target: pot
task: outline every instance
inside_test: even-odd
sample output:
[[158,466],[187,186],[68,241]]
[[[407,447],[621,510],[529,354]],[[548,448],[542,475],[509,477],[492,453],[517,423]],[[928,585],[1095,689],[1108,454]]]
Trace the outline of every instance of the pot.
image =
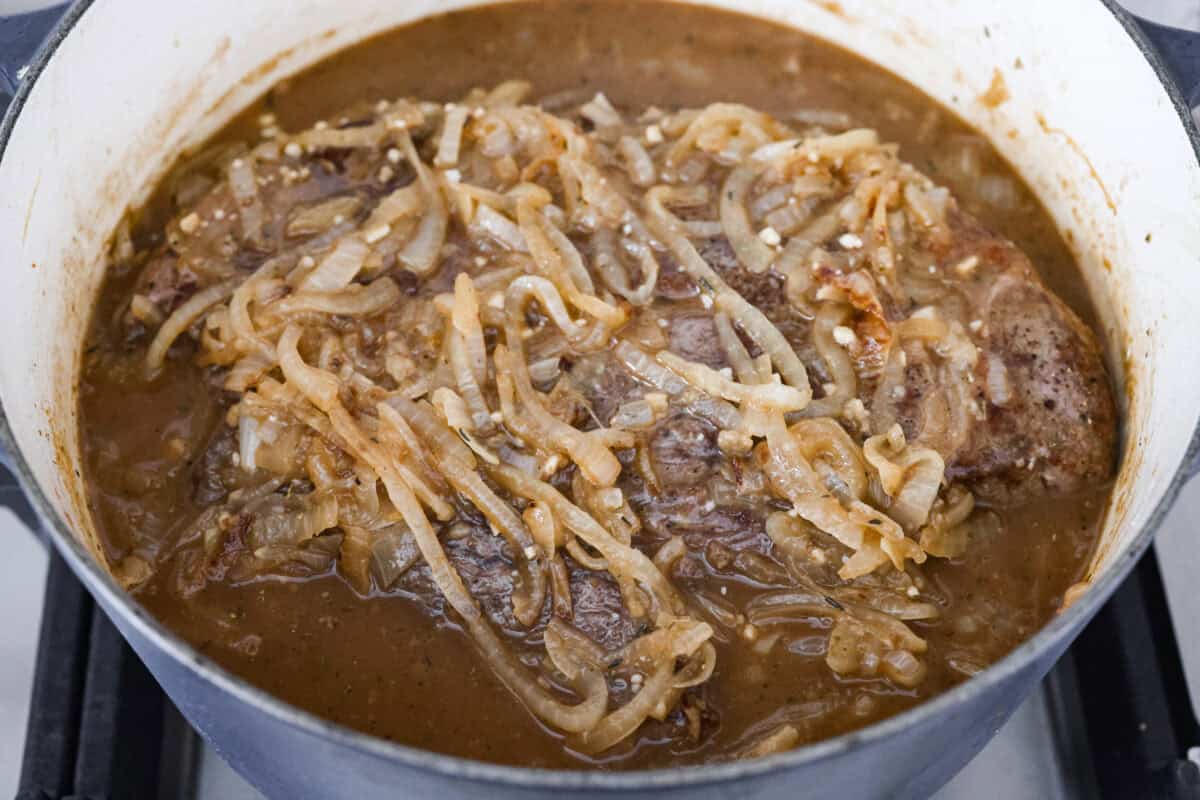
[[[0,132],[0,342],[0,388],[8,456],[50,539],[188,719],[232,766],[267,795],[276,797],[475,796],[648,795],[688,797],[921,797],[930,794],[975,755],[1034,687],[1138,559],[1191,469],[1200,403],[1195,319],[1200,318],[1200,170],[1197,133],[1186,103],[1141,29],[1109,0],[978,2],[939,0],[725,0],[706,3],[771,18],[831,40],[894,71],[964,117],[991,139],[1038,193],[1070,240],[1099,310],[1115,374],[1123,376],[1124,448],[1120,472],[1090,575],[1091,589],[1032,638],[977,677],[918,707],[859,731],[761,760],[624,774],[533,770],[472,762],[404,747],[336,726],[285,704],[225,671],[155,621],[123,592],[100,564],[81,477],[76,392],[82,331],[101,279],[105,243],[127,205],[143,199],[174,154],[206,137],[273,82],[375,32],[479,0],[415,0],[403,2],[293,0],[290,4],[213,0],[203,3],[161,3],[154,0],[82,0],[68,10],[24,77]],[[1160,39],[1185,70],[1195,44],[1177,36]],[[979,98],[1001,80],[1009,98],[998,106]]]

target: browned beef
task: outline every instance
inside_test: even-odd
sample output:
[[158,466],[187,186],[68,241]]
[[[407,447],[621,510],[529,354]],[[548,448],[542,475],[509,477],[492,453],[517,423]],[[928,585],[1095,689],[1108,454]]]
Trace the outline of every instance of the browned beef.
[[638,636],[640,626],[629,614],[623,603],[617,583],[606,573],[588,571],[573,565],[570,580],[573,608],[572,624],[607,651],[618,650]]
[[737,479],[738,469],[717,449],[715,428],[704,420],[682,413],[667,418],[657,425],[649,439],[649,454],[661,487],[653,489],[638,482],[626,484],[627,496],[642,521],[641,539],[652,549],[671,537],[680,536],[695,556],[682,559],[675,566],[675,577],[681,580],[702,579],[707,572],[699,555],[718,551],[728,554],[729,564],[713,565],[719,571],[731,568],[739,554],[749,551],[765,557],[772,548],[764,526],[767,510],[752,499],[739,497]]
[[668,331],[669,337],[669,349],[684,358],[718,369],[727,366],[728,362],[724,351],[717,336],[716,328],[711,313],[686,313],[672,317]]
[[985,353],[979,368],[985,383],[992,358],[1002,365],[1008,389],[1002,406],[989,397],[986,421],[976,424],[966,445],[957,452],[949,465],[948,475],[973,483],[977,494],[1001,502],[1014,502],[1032,496],[1070,492],[1106,481],[1114,471],[1116,414],[1100,350],[1094,336],[1078,317],[1041,283],[1021,254],[1015,252],[1017,263],[999,278],[990,291],[984,311]]
[[629,400],[639,399],[646,390],[623,365],[608,351],[583,356],[570,365],[568,370],[571,386],[585,398],[597,420],[606,426],[621,404]]
[[[980,256],[980,265],[970,278],[943,269],[943,280],[956,289],[983,325],[973,338],[982,351],[976,375],[977,397],[985,417],[982,421],[968,414],[970,428],[963,441],[945,451],[948,478],[969,484],[980,498],[1003,504],[1020,503],[1039,496],[1069,492],[1107,480],[1114,468],[1117,417],[1099,345],[1089,328],[1044,285],[1026,256],[1011,243],[987,231],[969,217],[955,213],[950,243],[940,246],[940,261],[948,267],[971,253]],[[784,279],[773,272],[753,274],[741,267],[725,239],[710,239],[699,252],[733,288],[762,310],[793,344],[816,385],[820,383],[825,367],[809,346],[808,321],[787,301]],[[928,404],[945,400],[931,389],[937,378],[927,365],[915,359],[906,367],[906,398],[894,410],[909,435],[920,431],[923,415],[941,412]],[[1002,405],[986,395],[989,359],[1003,363],[1010,390]],[[912,310],[883,297],[892,314],[906,316]],[[863,400],[870,406],[869,385],[863,384]]]
[[[1114,471],[1118,420],[1100,346],[1089,327],[1044,285],[1027,256],[1010,242],[988,231],[968,216],[952,215],[952,238],[941,259],[944,265],[956,264],[968,255],[978,256],[980,262],[969,279],[946,268],[943,279],[954,287],[980,327],[972,336],[980,351],[972,401],[978,407],[966,415],[969,429],[950,444],[938,447],[947,461],[947,478],[968,484],[979,498],[1002,505],[1020,504],[1041,496],[1068,493],[1105,482]],[[921,429],[921,418],[944,413],[932,404],[947,402],[933,387],[937,379],[926,361],[910,358],[905,374],[905,398],[896,405],[900,423],[911,436]]]
[[198,284],[196,276],[182,266],[178,258],[167,252],[147,263],[139,277],[137,292],[143,294],[164,313],[169,313],[184,302],[196,291]]
[[[471,535],[447,543],[446,552],[470,593],[494,624],[508,631],[517,632],[525,630],[512,616],[511,595],[514,583],[513,562],[505,540],[498,535],[493,535],[485,525],[472,526]],[[430,593],[440,601],[441,593],[430,581]]]
[[[511,599],[515,576],[513,559],[503,538],[490,532],[486,523],[476,519],[465,536],[458,538],[443,537],[446,554],[472,596],[492,623],[514,640],[539,641],[550,616],[551,604],[546,602],[540,621],[531,628],[524,627],[513,617]],[[585,570],[567,557],[573,609],[572,624],[605,649],[618,649],[636,637],[639,626],[625,608],[616,582],[607,574]],[[419,562],[402,576],[394,589],[407,593],[424,607],[427,613],[440,618],[446,611],[445,600],[423,561]]]
[[[786,291],[786,278],[772,270],[762,273],[753,273],[742,267],[726,238],[720,237],[703,241],[698,248],[701,255],[721,276],[731,288],[760,310],[774,323],[809,369],[817,397],[821,396],[820,385],[827,378],[824,365],[816,355],[811,339],[811,323],[788,299]],[[751,347],[751,355],[757,355],[757,348]]]
[[238,450],[233,428],[224,425],[219,425],[200,458],[193,466],[193,499],[198,505],[209,506],[224,500],[229,495],[228,478],[232,454]]
[[650,442],[650,451],[659,481],[666,486],[685,486],[698,484],[708,478],[724,459],[716,444],[716,429],[708,422],[687,414],[678,414],[665,421],[656,428]]
[[693,278],[668,255],[660,255],[660,270],[656,286],[656,294],[660,299],[674,301],[686,300],[695,297],[699,290]]

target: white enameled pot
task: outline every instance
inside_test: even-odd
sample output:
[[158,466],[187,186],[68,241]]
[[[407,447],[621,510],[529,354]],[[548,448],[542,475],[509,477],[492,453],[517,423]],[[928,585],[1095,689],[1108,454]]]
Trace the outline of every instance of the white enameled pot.
[[[978,677],[911,711],[854,733],[766,759],[705,767],[626,774],[568,773],[493,766],[412,750],[343,729],[275,700],[208,661],[134,605],[98,564],[81,478],[76,389],[83,327],[101,279],[106,241],[126,207],[142,199],[181,148],[198,143],[275,81],[365,37],[429,14],[474,4],[471,0],[207,0],[201,4],[150,0],[97,0],[73,5],[24,79],[0,131],[0,394],[7,419],[9,456],[54,543],[188,718],[233,766],[271,797],[556,796],[562,793],[701,796],[916,797],[930,793],[974,755],[1036,684],[1140,555],[1186,474],[1200,407],[1200,370],[1196,329],[1200,314],[1200,178],[1194,125],[1158,58],[1126,15],[1102,0],[838,0],[708,0],[711,4],[773,19],[829,39],[897,73],[964,117],[992,140],[1036,190],[1070,240],[1100,310],[1111,361],[1123,377],[1124,445],[1121,468],[1087,594],[1036,636]],[[979,98],[997,80],[1003,80],[1009,98],[994,108]]]

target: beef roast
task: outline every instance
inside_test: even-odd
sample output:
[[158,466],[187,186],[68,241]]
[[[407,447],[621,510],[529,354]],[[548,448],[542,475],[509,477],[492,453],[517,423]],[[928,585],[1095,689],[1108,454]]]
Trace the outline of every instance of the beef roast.
[[[951,230],[955,236],[946,252],[946,264],[961,264],[964,257],[979,259],[969,278],[949,268],[945,280],[954,281],[970,308],[979,356],[974,375],[975,397],[964,438],[942,453],[947,460],[947,478],[968,484],[979,498],[998,504],[1019,504],[1040,496],[1073,492],[1107,480],[1115,468],[1117,417],[1101,350],[1093,333],[1041,280],[1027,256],[1013,244],[989,232],[965,215],[955,214]],[[906,394],[912,399],[900,421],[911,435],[936,395],[921,384],[929,376],[911,365],[906,372]]]
[[[953,212],[949,241],[940,242],[934,255],[941,266],[938,276],[977,321],[970,335],[980,352],[976,369],[974,406],[966,413],[967,429],[946,447],[938,447],[947,461],[947,478],[968,484],[979,498],[1001,504],[1017,504],[1048,494],[1068,493],[1107,479],[1114,470],[1117,417],[1099,343],[1081,319],[1046,287],[1023,252],[962,213]],[[777,325],[807,366],[818,397],[826,368],[812,348],[809,321],[788,302],[783,278],[772,271],[755,275],[741,267],[725,239],[712,239],[699,248],[702,255],[732,287],[757,306]],[[894,415],[911,439],[920,436],[925,416],[943,412],[930,405],[945,400],[932,390],[938,377],[915,358],[905,368],[905,394],[892,403]],[[882,299],[892,322],[908,316],[917,304],[886,296]],[[868,381],[860,382],[859,396],[870,408],[874,385]],[[952,268],[971,256],[978,263],[967,275]]]

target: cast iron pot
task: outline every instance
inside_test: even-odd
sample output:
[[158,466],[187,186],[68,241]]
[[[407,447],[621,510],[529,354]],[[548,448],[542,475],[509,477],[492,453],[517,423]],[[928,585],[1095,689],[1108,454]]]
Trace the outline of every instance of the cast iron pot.
[[[0,132],[0,381],[8,458],[50,539],[188,719],[231,765],[268,796],[329,798],[592,795],[718,797],[924,797],[934,791],[976,754],[1034,687],[1140,556],[1190,471],[1200,406],[1200,367],[1196,334],[1200,314],[1200,166],[1190,109],[1143,30],[1109,0],[840,0],[707,0],[710,4],[763,16],[823,36],[897,73],[963,116],[992,139],[1037,191],[1072,244],[1100,310],[1111,363],[1119,366],[1125,425],[1122,464],[1086,593],[1030,640],[976,678],[912,710],[853,733],[761,760],[624,774],[550,771],[496,766],[419,751],[348,730],[285,704],[225,671],[155,621],[119,588],[101,563],[81,480],[76,391],[82,331],[101,278],[105,243],[126,206],[143,198],[176,152],[201,140],[275,81],[371,34],[435,12],[477,4],[480,0],[334,0],[163,2],[156,0],[85,0],[69,8],[27,70],[1,72],[19,85]],[[1180,71],[1197,76],[1194,41],[1158,28],[1151,30]],[[998,79],[1009,99],[995,107],[979,98]],[[45,13],[24,22],[44,23],[54,15]]]

